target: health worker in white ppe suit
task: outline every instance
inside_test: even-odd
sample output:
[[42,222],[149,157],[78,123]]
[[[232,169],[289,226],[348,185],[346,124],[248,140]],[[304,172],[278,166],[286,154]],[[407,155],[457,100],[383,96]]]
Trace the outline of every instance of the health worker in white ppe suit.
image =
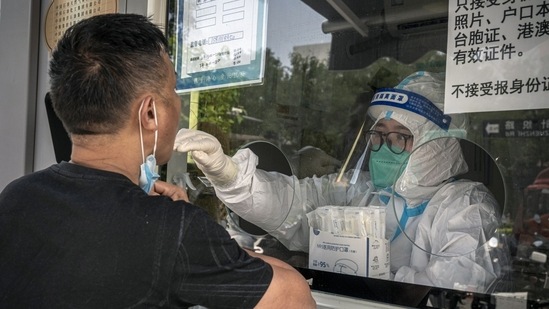
[[291,250],[308,251],[309,227],[306,214],[321,206],[329,205],[346,206],[386,205],[386,237],[390,240],[391,276],[394,280],[425,285],[481,292],[489,291],[498,275],[498,266],[493,264],[487,243],[499,225],[499,213],[496,199],[482,183],[455,178],[468,170],[458,140],[465,137],[466,119],[459,115],[444,115],[442,111],[444,98],[444,75],[425,72],[415,72],[394,88],[378,89],[367,112],[376,121],[371,129],[360,133],[360,139],[365,140],[368,146],[361,148],[363,165],[368,166],[369,172],[361,168],[361,159],[357,166],[341,175],[333,174],[302,179],[256,169],[258,158],[249,149],[241,149],[231,158],[223,153],[219,143],[212,135],[199,131],[182,129],[177,135],[174,150],[191,153],[197,165],[214,185],[217,197],[238,215],[268,232]]

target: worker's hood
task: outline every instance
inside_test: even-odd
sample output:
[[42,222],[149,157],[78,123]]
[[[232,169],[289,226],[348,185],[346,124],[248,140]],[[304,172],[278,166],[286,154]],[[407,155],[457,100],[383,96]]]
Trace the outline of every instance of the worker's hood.
[[442,185],[456,176],[467,172],[467,165],[464,160],[458,138],[466,138],[466,118],[462,115],[447,115],[443,114],[444,96],[444,73],[416,72],[405,79],[394,88],[379,89],[375,94],[368,112],[371,117],[377,122],[382,119],[394,119],[410,130],[413,136],[413,147],[407,163],[394,185],[394,192],[404,197],[410,206],[417,204],[431,197]]

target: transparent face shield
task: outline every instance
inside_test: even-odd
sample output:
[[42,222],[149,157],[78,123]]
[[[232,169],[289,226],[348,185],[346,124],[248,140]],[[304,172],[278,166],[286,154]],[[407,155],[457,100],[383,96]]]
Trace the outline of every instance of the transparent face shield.
[[[400,129],[394,130],[388,127],[385,123],[397,123],[393,121],[387,122],[382,120],[374,125],[371,129],[365,131],[363,127],[359,131],[349,154],[335,181],[339,186],[347,186],[352,191],[352,186],[361,186],[365,179],[370,179],[368,199],[357,202],[356,199],[351,200],[349,205],[356,206],[367,206],[368,202],[371,198],[370,194],[376,194],[381,189],[387,188],[391,187],[406,164],[409,157],[413,141],[413,136],[409,131]],[[363,189],[357,188],[358,192]]]
[[[339,173],[335,182],[349,187],[357,185],[361,186],[365,179],[371,180],[371,188],[377,190],[391,187],[401,174],[414,147],[439,136],[463,136],[465,131],[461,129],[450,128],[452,117],[443,114],[441,110],[426,98],[418,94],[403,89],[383,88],[377,91],[373,97],[369,111],[370,116],[376,119],[376,123],[368,129],[364,124],[357,130],[355,139],[351,147],[345,146],[350,150]],[[350,196],[356,190],[350,190]],[[348,201],[355,205],[357,202]],[[365,176],[361,175],[366,172]]]
[[373,237],[378,238],[386,238],[385,221],[388,199],[391,195],[391,187],[398,176],[399,172],[406,163],[409,157],[413,142],[412,133],[396,121],[382,119],[367,130],[363,126],[358,130],[340,172],[324,176],[314,182],[314,189],[310,192],[322,192],[321,208],[313,209],[314,213],[308,212],[309,224],[314,228],[336,234]]

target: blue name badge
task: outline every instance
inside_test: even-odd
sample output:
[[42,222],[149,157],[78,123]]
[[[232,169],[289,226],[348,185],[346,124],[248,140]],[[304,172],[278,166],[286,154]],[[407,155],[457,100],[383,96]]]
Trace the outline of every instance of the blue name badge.
[[451,117],[445,114],[428,99],[418,94],[406,90],[390,88],[381,88],[375,93],[371,103],[372,106],[379,105],[391,106],[403,109],[422,116],[436,124],[443,130],[448,131],[451,121]]

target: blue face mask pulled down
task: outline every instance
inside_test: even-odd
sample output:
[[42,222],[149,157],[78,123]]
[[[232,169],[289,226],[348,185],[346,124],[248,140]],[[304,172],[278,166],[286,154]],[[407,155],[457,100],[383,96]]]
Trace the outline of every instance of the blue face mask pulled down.
[[[156,164],[155,152],[156,150],[158,132],[159,131],[155,130],[155,138],[153,150],[153,154],[149,155],[145,158],[144,151],[143,138],[141,124],[141,118],[140,116],[144,101],[143,101],[141,106],[139,110],[139,122],[140,134],[141,150],[142,154],[143,162],[140,167],[139,185],[148,195],[153,187],[155,182],[159,179],[159,174],[155,172]],[[155,125],[158,127],[155,105],[153,101],[153,108],[155,120]]]
[[159,174],[155,172],[156,165],[156,161],[155,157],[151,153],[146,159],[144,163],[140,165],[140,170],[139,185],[146,193],[150,192],[154,184],[159,178]]
[[386,188],[392,186],[402,173],[410,155],[410,153],[406,151],[400,154],[396,154],[389,150],[386,144],[383,144],[379,150],[370,154],[369,167],[371,177],[373,183],[376,188]]

